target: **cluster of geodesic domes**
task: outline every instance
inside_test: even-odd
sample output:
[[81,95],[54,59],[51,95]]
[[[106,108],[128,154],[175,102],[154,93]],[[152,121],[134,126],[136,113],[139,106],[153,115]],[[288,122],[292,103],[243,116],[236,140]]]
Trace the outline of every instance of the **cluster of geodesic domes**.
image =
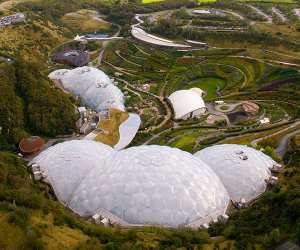
[[97,213],[116,218],[120,224],[131,225],[162,225],[174,227],[186,225],[191,226],[199,226],[226,214],[230,201],[251,200],[266,190],[266,181],[271,175],[270,169],[277,163],[261,152],[246,146],[226,144],[209,147],[198,152],[194,155],[178,149],[165,146],[148,145],[133,147],[117,151],[106,145],[97,142],[85,140],[74,140],[55,145],[39,154],[31,163],[41,171],[45,180],[51,184],[59,200],[81,216],[92,216]]

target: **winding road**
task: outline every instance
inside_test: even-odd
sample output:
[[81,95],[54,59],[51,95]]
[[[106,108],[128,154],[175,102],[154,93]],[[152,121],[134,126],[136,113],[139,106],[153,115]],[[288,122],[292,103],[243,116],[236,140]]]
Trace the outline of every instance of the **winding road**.
[[[300,128],[299,128],[297,130],[286,134],[281,138],[277,148],[275,150],[276,154],[280,157],[283,157],[284,153],[285,153],[289,143],[292,138],[299,133],[300,133]],[[273,137],[281,134],[295,128],[300,125],[300,121],[298,121],[291,124],[287,127],[272,134],[256,139],[251,142],[252,147],[256,147],[258,143],[262,141]]]
[[287,134],[281,138],[281,140],[278,146],[275,151],[278,156],[282,158],[284,155],[289,145],[291,139],[295,136],[300,133],[300,129],[297,129],[297,130]]
[[[112,40],[107,40],[102,43],[102,48],[100,52],[98,57],[98,61],[96,67],[100,66],[102,62],[103,56],[106,48],[111,41]],[[112,25],[116,26],[117,27],[117,31],[116,32],[111,38],[114,38],[119,36],[121,30],[121,26],[117,24],[112,23]]]

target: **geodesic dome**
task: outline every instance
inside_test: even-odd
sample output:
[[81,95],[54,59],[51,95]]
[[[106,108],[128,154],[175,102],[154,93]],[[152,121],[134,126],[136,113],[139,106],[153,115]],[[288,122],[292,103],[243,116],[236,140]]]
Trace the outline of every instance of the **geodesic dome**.
[[222,144],[208,147],[194,154],[194,156],[203,161],[212,168],[214,172],[218,175],[226,188],[232,200],[238,202],[242,199],[249,201],[255,198],[265,191],[267,186],[266,181],[271,175],[270,169],[277,163],[262,152],[247,146],[231,144]]
[[125,110],[124,103],[124,96],[120,89],[114,85],[108,76],[102,71],[96,68],[85,66],[83,67],[79,67],[71,70],[63,69],[57,70],[49,74],[49,78],[52,80],[59,80],[65,90],[72,93],[77,96],[79,96],[84,104],[98,111],[102,111],[111,108],[116,108],[121,110]]
[[109,147],[99,143],[86,140],[72,141],[59,144],[47,150],[33,160],[48,174],[47,178],[54,188],[55,192],[66,205],[81,216],[92,216],[100,211],[101,215],[111,215],[126,225],[134,225],[155,224],[175,227],[183,225],[199,226],[212,220],[225,213],[230,201],[229,195],[217,175],[203,162],[197,159],[190,154],[181,150],[162,146],[140,146],[118,151],[113,150]]
[[64,204],[68,204],[74,191],[83,179],[92,169],[97,168],[99,171],[105,167],[105,159],[115,151],[112,148],[106,145],[94,141],[82,140],[73,140],[71,141],[63,142],[49,148],[41,153],[32,160],[31,164],[35,163],[39,165],[41,171],[47,176],[46,179],[52,186],[58,199]]

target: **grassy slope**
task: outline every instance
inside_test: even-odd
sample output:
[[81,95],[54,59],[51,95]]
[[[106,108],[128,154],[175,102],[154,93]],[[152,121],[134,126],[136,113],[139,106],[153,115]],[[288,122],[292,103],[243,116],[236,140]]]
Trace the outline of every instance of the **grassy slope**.
[[[279,3],[295,3],[295,0],[239,0],[236,2],[262,2]],[[165,0],[142,0],[142,3],[146,4],[149,3],[161,2]],[[200,3],[207,3],[216,2],[216,0],[196,0]]]
[[102,142],[108,145],[113,146],[117,144],[120,138],[119,131],[119,127],[123,122],[127,120],[129,116],[127,112],[123,112],[116,109],[110,109],[109,118],[110,119],[105,120],[101,120],[98,126],[98,127],[104,131],[103,135],[102,133],[101,133],[96,136],[95,140],[101,142]]
[[80,11],[69,13],[63,16],[62,19],[63,23],[68,27],[75,31],[82,32],[93,32],[101,30],[106,30],[110,28],[111,27],[110,23],[106,22],[103,20],[99,18],[97,18],[97,13],[93,11],[85,10],[80,10]]

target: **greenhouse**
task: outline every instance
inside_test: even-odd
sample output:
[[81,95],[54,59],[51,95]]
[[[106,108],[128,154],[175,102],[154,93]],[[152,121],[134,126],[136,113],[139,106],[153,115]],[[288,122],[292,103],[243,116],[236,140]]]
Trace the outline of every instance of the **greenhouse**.
[[159,225],[171,227],[186,226],[197,228],[217,219],[221,216],[227,217],[226,214],[230,206],[230,202],[239,203],[243,200],[248,202],[256,198],[266,190],[268,178],[272,178],[271,169],[279,164],[261,152],[246,146],[234,145],[219,145],[206,148],[193,155],[187,152],[172,147],[153,145],[146,145],[117,150],[101,143],[87,140],[75,140],[54,145],[43,152],[30,163],[33,169],[41,171],[44,181],[51,184],[59,200],[79,215],[85,217],[100,217],[124,226]]
[[63,203],[81,216],[92,216],[101,210],[104,215],[111,214],[117,217],[120,224],[131,225],[137,225],[154,224],[175,227],[183,225],[199,226],[225,214],[230,201],[227,191],[215,173],[206,164],[194,157],[189,153],[176,149],[163,146],[140,146],[118,151],[112,149],[100,143],[85,140],[61,143],[49,148],[33,160],[32,164],[37,164],[44,173],[45,178],[53,187],[58,197]]
[[232,200],[238,202],[243,199],[247,202],[252,200],[258,196],[266,190],[267,184],[266,180],[268,180],[271,176],[271,170],[277,163],[268,156],[263,153],[262,152],[246,146],[233,144],[224,144],[207,147],[193,155],[208,164],[219,177],[226,188]]
[[121,110],[125,110],[124,103],[124,96],[120,89],[114,85],[108,76],[102,71],[98,69],[91,67],[84,66],[86,67],[79,67],[71,70],[63,69],[57,70],[49,74],[49,78],[52,80],[57,81],[61,84],[63,89],[75,95],[80,97],[83,104],[88,106],[94,109],[99,112],[108,110],[110,108],[115,108]]

